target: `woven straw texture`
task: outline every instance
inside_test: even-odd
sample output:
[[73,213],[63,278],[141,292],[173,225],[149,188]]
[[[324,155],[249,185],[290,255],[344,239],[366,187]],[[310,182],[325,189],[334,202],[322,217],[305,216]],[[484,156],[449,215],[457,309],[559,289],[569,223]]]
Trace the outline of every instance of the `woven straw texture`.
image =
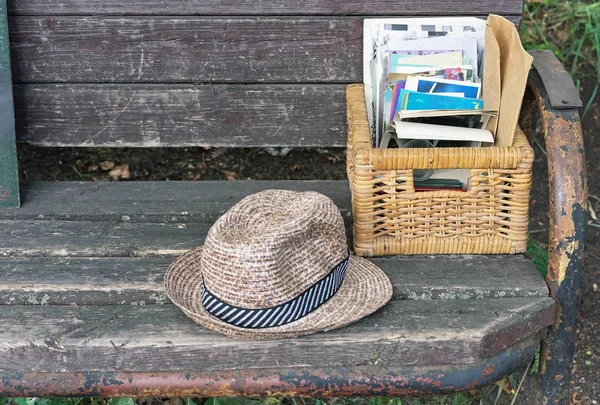
[[254,309],[271,308],[293,299],[319,280],[348,255],[343,219],[339,210],[329,198],[315,192],[298,192],[278,190],[269,190],[246,197],[218,219],[208,233],[204,246],[186,253],[172,263],[165,276],[165,289],[171,300],[196,322],[212,330],[242,338],[255,339],[272,339],[285,338],[338,328],[354,322],[382,307],[392,296],[392,284],[383,271],[365,259],[351,255],[346,276],[338,292],[314,311],[294,322],[277,327],[251,329],[233,326],[210,314],[201,304],[201,285],[203,281],[213,294],[229,305]]
[[[529,201],[534,154],[523,132],[517,127],[513,147],[385,149],[373,148],[366,113],[363,85],[355,84],[347,87],[348,141],[347,171],[352,194],[354,248],[356,255],[373,256],[397,254],[498,254],[525,252],[528,235]],[[459,168],[470,169],[471,184],[469,191],[453,191],[447,190],[415,192],[413,182],[412,169],[441,169]]]

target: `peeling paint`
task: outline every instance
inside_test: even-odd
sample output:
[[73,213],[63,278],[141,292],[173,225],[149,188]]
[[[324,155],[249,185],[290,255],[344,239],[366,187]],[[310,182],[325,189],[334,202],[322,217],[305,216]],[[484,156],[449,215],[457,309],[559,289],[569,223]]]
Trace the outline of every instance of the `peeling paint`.
[[544,79],[552,82],[551,89],[563,86],[572,87],[572,81],[556,57],[550,52],[539,52],[535,58],[546,77],[542,77],[534,71],[530,76],[529,84],[537,102],[542,121],[548,158],[548,169],[550,193],[550,237],[548,253],[549,259],[547,281],[550,291],[550,295],[557,303],[555,321],[542,345],[540,360],[540,386],[536,403],[545,404],[567,403],[569,399],[569,389],[574,352],[574,343],[580,294],[584,252],[587,233],[587,191],[585,167],[585,157],[583,153],[583,139],[579,115],[575,108],[557,109],[552,107],[549,96],[545,89]]
[[558,275],[557,280],[559,287],[566,277],[568,267],[571,261],[570,257],[575,251],[579,250],[579,241],[576,240],[569,243],[565,249],[563,255],[561,255],[558,267]]
[[[425,394],[441,394],[464,390],[490,384],[510,374],[534,355],[539,344],[540,336],[533,336],[511,348],[483,361],[461,365],[421,366],[405,366],[391,367],[367,365],[363,366],[346,366],[331,368],[303,368],[231,370],[213,371],[170,371],[146,372],[102,371],[43,373],[0,372],[0,397],[43,397],[66,396],[123,397],[160,397],[271,396],[303,396],[324,397],[341,396],[345,397],[360,396],[395,396]],[[60,341],[48,340],[47,344],[60,352],[62,346]]]

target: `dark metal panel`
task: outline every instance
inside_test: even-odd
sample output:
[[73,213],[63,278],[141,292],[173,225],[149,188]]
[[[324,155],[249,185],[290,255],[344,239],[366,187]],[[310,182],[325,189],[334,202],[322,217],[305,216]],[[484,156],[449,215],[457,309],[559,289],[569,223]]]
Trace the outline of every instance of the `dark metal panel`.
[[8,26],[6,16],[6,1],[0,0],[0,208],[14,208],[19,206],[18,174],[15,138],[15,125],[13,103],[8,31]]
[[533,65],[540,77],[546,90],[549,101],[549,106],[556,109],[571,108],[579,108],[583,106],[582,101],[570,75],[552,51],[546,50],[544,51],[528,51],[534,58]]
[[304,367],[210,372],[196,370],[173,372],[86,372],[64,373],[2,373],[0,380],[0,396],[11,397],[47,397],[51,396],[138,397],[174,396],[183,397],[250,396],[310,396],[315,397],[348,396],[389,396],[431,394],[443,394],[472,389],[493,383],[516,371],[533,357],[539,345],[539,336],[535,335],[485,360],[458,366],[431,366],[387,367],[370,365],[339,368],[317,368],[309,369]]

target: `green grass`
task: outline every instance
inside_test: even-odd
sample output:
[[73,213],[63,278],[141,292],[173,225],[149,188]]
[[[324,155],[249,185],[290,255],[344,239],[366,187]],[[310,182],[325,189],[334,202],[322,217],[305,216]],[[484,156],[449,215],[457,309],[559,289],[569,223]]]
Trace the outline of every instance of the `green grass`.
[[548,257],[547,248],[543,245],[537,242],[531,238],[529,238],[528,243],[526,250],[525,256],[532,260],[538,271],[543,277],[546,277],[547,273]]
[[534,49],[551,50],[563,63],[580,89],[581,80],[588,80],[595,83],[593,89],[584,101],[585,107],[582,113],[582,118],[587,114],[598,92],[600,80],[600,1],[526,0],[521,31],[521,39],[526,49]]

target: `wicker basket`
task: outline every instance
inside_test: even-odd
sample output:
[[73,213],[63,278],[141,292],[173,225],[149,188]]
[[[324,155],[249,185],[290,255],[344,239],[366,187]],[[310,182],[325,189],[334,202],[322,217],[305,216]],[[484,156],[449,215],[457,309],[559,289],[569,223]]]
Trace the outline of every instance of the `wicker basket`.
[[[512,147],[402,149],[379,149],[372,146],[365,105],[363,85],[354,84],[347,87],[348,141],[347,169],[352,195],[354,245],[355,253],[364,256],[399,254],[500,254],[525,252],[528,234],[529,195],[531,187],[533,151],[522,131],[517,129]],[[412,170],[426,169],[457,168],[470,169],[470,189],[466,191],[447,190],[414,192]]]

